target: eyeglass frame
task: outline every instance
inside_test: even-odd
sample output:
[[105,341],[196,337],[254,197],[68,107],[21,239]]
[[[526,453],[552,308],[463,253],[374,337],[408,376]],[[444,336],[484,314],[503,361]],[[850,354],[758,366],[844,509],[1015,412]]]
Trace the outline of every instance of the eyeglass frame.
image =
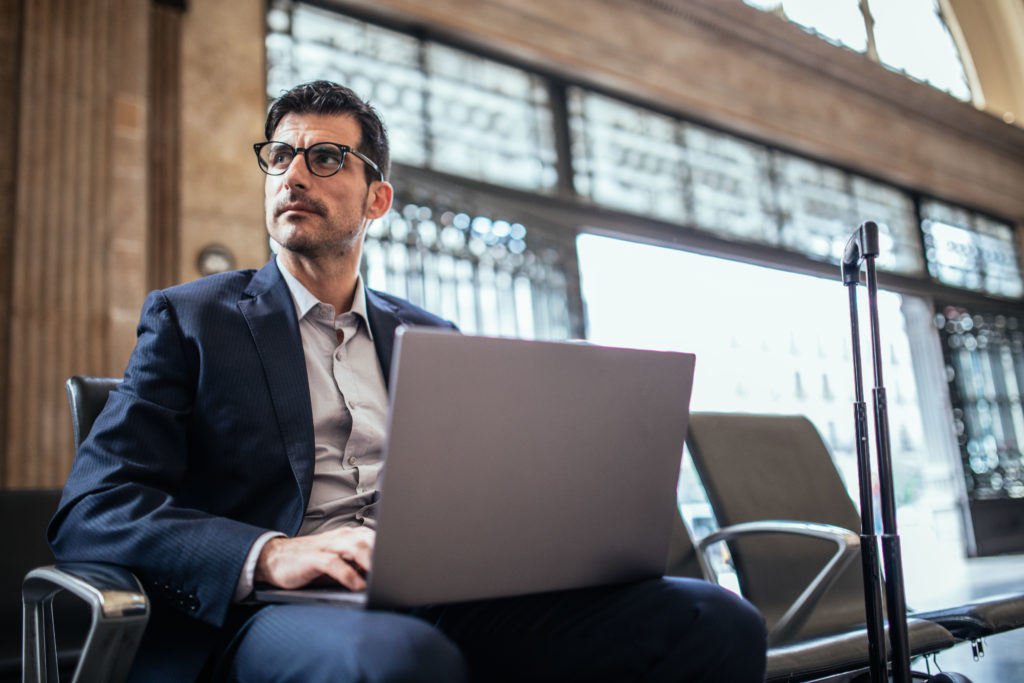
[[[345,155],[350,153],[374,170],[382,183],[385,179],[384,175],[378,164],[364,154],[347,145],[333,142],[317,142],[305,148],[293,146],[281,141],[270,140],[253,144],[253,148],[258,160],[258,166],[266,175],[277,176],[282,175],[287,172],[287,167],[278,173],[273,173],[265,166],[260,152],[266,145],[273,144],[283,145],[294,152],[293,159],[301,152],[306,166],[310,173],[317,177],[330,177],[338,173],[344,166]],[[322,145],[329,145],[338,149],[342,154],[342,160],[338,167],[332,173],[325,175],[315,172],[311,167],[308,154],[311,149]]]

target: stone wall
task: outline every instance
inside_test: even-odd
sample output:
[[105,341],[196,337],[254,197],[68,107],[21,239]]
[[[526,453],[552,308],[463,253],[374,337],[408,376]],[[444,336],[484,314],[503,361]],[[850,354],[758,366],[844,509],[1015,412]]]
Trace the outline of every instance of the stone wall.
[[1,86],[14,100],[0,116],[0,126],[16,153],[4,156],[13,166],[0,169],[0,187],[10,199],[0,210],[0,311],[6,324],[0,344],[3,388],[0,487],[59,486],[74,458],[70,422],[63,382],[71,374],[120,375],[133,347],[140,306],[148,289],[198,277],[194,253],[209,241],[221,242],[235,253],[238,266],[259,266],[267,257],[261,217],[261,177],[247,148],[261,134],[263,114],[263,6],[251,0],[198,1],[186,12],[147,0],[9,0],[0,7]]

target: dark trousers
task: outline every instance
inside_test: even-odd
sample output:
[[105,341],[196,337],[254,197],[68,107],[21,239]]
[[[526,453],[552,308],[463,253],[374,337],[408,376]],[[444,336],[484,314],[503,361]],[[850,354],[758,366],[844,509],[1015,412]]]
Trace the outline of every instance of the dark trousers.
[[756,683],[764,680],[766,643],[763,617],[747,602],[707,582],[684,579],[661,579],[629,584],[426,608],[407,614],[362,611],[318,605],[273,605],[259,611],[238,634],[226,658],[229,679],[242,681],[428,681],[489,683],[500,681],[614,681]]

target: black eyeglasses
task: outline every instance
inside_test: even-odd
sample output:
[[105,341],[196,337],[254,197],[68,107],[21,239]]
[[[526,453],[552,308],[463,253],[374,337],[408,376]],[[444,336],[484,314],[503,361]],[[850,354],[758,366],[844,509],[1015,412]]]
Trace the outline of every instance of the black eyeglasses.
[[384,181],[384,175],[376,163],[365,155],[346,145],[328,142],[317,143],[307,148],[296,148],[286,143],[275,141],[268,141],[254,144],[254,148],[261,170],[269,175],[284,175],[297,153],[302,152],[308,170],[313,174],[320,177],[327,177],[335,174],[342,168],[347,154],[351,153],[376,172],[380,180]]

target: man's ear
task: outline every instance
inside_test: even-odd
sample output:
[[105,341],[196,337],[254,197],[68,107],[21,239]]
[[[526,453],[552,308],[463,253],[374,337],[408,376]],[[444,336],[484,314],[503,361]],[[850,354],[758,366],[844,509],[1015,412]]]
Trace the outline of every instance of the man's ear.
[[374,181],[368,189],[369,197],[365,217],[370,220],[379,218],[385,214],[391,206],[393,198],[393,187],[387,181]]

